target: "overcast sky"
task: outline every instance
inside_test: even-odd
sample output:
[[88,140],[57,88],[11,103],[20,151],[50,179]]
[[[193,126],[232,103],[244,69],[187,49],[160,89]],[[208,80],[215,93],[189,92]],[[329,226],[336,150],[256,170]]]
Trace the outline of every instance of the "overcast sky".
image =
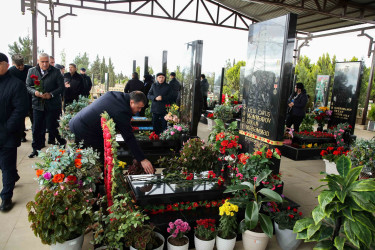
[[[55,52],[56,62],[60,63],[60,53],[64,48],[67,56],[67,63],[71,62],[78,53],[88,52],[91,63],[98,53],[100,57],[105,57],[107,63],[110,56],[114,64],[116,73],[122,72],[127,75],[131,74],[133,60],[137,60],[137,65],[143,67],[145,55],[149,57],[149,65],[156,71],[161,71],[162,51],[168,50],[168,67],[171,71],[175,70],[176,65],[182,65],[184,59],[185,43],[195,40],[203,40],[203,55],[202,72],[204,73],[216,71],[225,65],[225,59],[246,60],[247,38],[248,32],[237,30],[190,23],[129,15],[115,14],[85,10],[72,10],[78,16],[62,18],[62,26],[61,39],[56,36],[55,45]],[[366,37],[357,37],[358,32],[349,34],[316,39],[310,42],[310,47],[304,47],[300,54],[309,56],[314,63],[323,53],[329,52],[330,55],[336,54],[338,62],[354,56],[365,59],[366,66],[370,66],[370,61],[367,57],[369,41]],[[21,15],[20,0],[0,0],[0,15],[3,21],[0,39],[0,51],[8,55],[8,45],[17,40],[19,36],[31,35],[31,11],[26,11],[25,15]],[[45,38],[44,31],[44,18],[39,14],[38,19],[38,47],[50,54],[51,46],[50,34]],[[64,7],[56,7],[56,16],[60,16],[69,10]],[[46,5],[40,5],[40,9],[45,13],[49,13]],[[375,37],[375,30],[369,30],[369,34]],[[191,9],[187,14],[195,10]]]

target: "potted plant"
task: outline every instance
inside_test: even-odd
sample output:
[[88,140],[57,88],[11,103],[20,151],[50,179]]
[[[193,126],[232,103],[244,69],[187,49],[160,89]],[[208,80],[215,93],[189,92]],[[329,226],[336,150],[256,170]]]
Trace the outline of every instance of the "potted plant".
[[176,124],[172,126],[163,131],[160,135],[160,140],[174,140],[179,139],[182,133],[185,133],[189,131],[189,129],[186,125],[182,124]]
[[327,147],[327,149],[326,150],[322,150],[320,154],[322,157],[326,167],[326,173],[329,174],[339,174],[336,167],[336,161],[343,155],[347,155],[349,151],[350,150],[344,150],[344,147],[339,147],[336,149],[333,147]]
[[219,208],[220,222],[217,237],[216,235],[217,250],[231,250],[234,248],[236,241],[236,237],[237,225],[236,214],[238,211],[238,206],[233,204],[227,199],[223,205]]
[[322,191],[318,197],[319,205],[315,207],[312,213],[312,218],[305,218],[296,222],[293,230],[297,235],[297,239],[303,239],[306,241],[316,241],[317,243],[314,249],[373,249],[375,238],[375,207],[374,203],[375,197],[375,182],[373,179],[361,180],[357,180],[363,167],[362,166],[351,168],[351,162],[349,158],[345,156],[341,156],[336,163],[339,175],[328,175],[320,181],[327,182],[327,185],[322,185],[327,188]]
[[[221,119],[225,122],[229,121],[229,120],[233,119],[233,108],[231,105],[227,104],[222,104],[224,105],[216,105],[214,109],[214,118],[217,119]],[[215,121],[216,123],[216,120]]]
[[261,212],[262,203],[274,201],[279,203],[283,202],[281,196],[277,193],[269,189],[265,188],[258,189],[258,187],[262,181],[266,180],[271,173],[271,170],[262,171],[257,177],[254,177],[253,182],[244,182],[238,185],[229,186],[224,192],[226,193],[231,192],[235,192],[243,190],[248,193],[247,198],[242,197],[232,199],[232,203],[246,205],[245,218],[240,224],[240,230],[242,233],[244,248],[247,249],[265,249],[269,240],[273,235],[273,229],[272,222],[269,216]]
[[152,225],[142,225],[133,228],[131,236],[128,241],[126,245],[130,245],[130,250],[163,250],[164,248],[164,238],[160,233],[154,232],[154,228],[156,228]]
[[332,111],[327,107],[318,107],[320,108],[316,108],[313,112],[315,115],[314,119],[315,119],[318,124],[318,131],[323,131],[323,129],[324,125],[328,123],[330,119],[331,114],[332,116]]
[[168,104],[164,107],[166,107],[167,113],[164,117],[164,118],[167,122],[171,124],[175,124],[179,122],[180,121],[179,117],[180,115],[179,108],[180,107],[175,104]]
[[196,250],[211,250],[214,248],[215,242],[216,232],[215,223],[215,219],[201,219],[196,221],[197,225],[195,228],[195,233],[194,242]]
[[271,217],[274,222],[275,232],[279,246],[284,250],[293,250],[297,249],[301,242],[301,240],[296,240],[297,234],[293,232],[293,228],[297,220],[302,219],[302,213],[295,208],[291,209],[290,206],[283,210],[279,210],[276,203],[273,203],[275,209],[273,209],[274,213],[271,213]]
[[63,184],[55,189],[44,188],[37,193],[34,201],[28,202],[26,206],[28,211],[28,220],[32,223],[31,227],[35,235],[41,238],[42,243],[50,245],[52,249],[81,249],[83,241],[83,236],[87,226],[91,224],[92,220],[91,205],[84,192],[75,185]]
[[370,131],[375,131],[375,106],[373,103],[371,106],[370,112],[369,110],[368,116],[369,120],[367,129]]
[[94,213],[94,220],[93,229],[94,235],[93,242],[97,245],[101,245],[108,249],[121,249],[125,246],[130,246],[133,240],[133,234],[134,228],[143,226],[148,217],[144,215],[133,206],[131,197],[127,194],[114,196],[113,205],[106,209],[102,206],[107,203],[104,197],[98,201],[100,209]]
[[360,178],[366,179],[369,178],[374,178],[375,176],[375,139],[373,138],[370,140],[360,139],[356,140],[355,144],[353,145],[352,146],[351,150],[349,153],[352,164],[355,167],[359,166],[363,166],[362,173],[361,171]]
[[188,223],[181,220],[182,219],[178,219],[174,222],[169,222],[169,227],[167,228],[167,232],[171,234],[168,238],[167,240],[167,244],[168,250],[188,250],[189,244],[189,239],[185,234],[190,231],[190,227]]

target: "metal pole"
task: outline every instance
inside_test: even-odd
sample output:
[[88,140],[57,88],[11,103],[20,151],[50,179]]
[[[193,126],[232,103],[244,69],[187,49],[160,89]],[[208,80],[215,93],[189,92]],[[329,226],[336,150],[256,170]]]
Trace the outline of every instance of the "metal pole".
[[52,2],[50,2],[50,6],[51,22],[51,53],[52,57],[55,57],[55,46],[54,35],[55,31],[54,26],[54,6]]
[[37,7],[37,0],[31,0],[31,4],[32,20],[32,37],[33,49],[32,53],[33,57],[33,66],[36,66],[37,64],[37,12],[38,14]]
[[167,56],[168,52],[165,50],[163,51],[162,60],[162,71],[165,75],[167,72]]

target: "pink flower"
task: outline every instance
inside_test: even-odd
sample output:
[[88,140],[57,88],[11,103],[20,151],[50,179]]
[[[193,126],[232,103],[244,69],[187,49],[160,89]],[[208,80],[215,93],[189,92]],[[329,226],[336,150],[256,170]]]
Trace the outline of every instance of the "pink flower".
[[171,131],[171,135],[174,135],[176,133],[173,131]]
[[54,194],[54,196],[57,196],[58,195],[58,191],[57,190]]
[[179,125],[177,128],[178,131],[181,131],[182,129],[181,125],[180,127]]
[[255,177],[253,178],[254,182],[257,180],[257,177]]
[[341,139],[341,142],[345,141],[343,140],[345,139]]
[[51,173],[47,172],[43,174],[44,179],[49,180],[53,177],[52,176]]

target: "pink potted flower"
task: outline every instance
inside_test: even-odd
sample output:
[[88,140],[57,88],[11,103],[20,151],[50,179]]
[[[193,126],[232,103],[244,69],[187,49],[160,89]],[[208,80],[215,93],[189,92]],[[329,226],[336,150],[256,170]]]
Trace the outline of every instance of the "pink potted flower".
[[167,242],[168,250],[188,250],[189,243],[189,239],[188,238],[185,234],[190,231],[190,227],[188,223],[181,220],[182,219],[178,219],[174,222],[170,222],[168,227],[166,231],[172,235],[168,237]]

